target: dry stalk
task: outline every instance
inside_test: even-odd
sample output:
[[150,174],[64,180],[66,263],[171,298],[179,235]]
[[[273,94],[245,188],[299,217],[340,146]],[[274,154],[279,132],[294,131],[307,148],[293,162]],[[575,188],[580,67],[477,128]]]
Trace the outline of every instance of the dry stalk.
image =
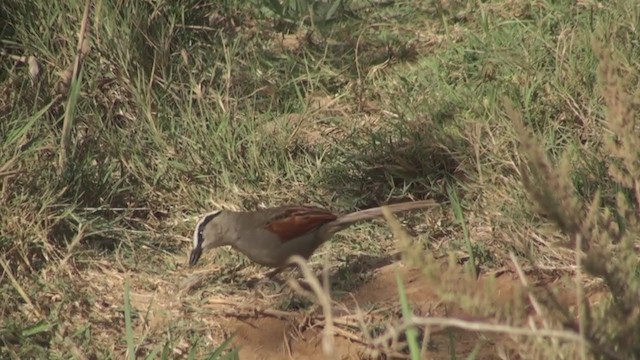
[[[68,260],[72,255],[75,248],[80,242],[84,237],[86,228],[84,225],[80,225],[77,234],[69,245],[67,249],[67,253],[65,256],[59,263],[56,271],[59,271],[66,264]],[[71,278],[71,274],[69,274],[70,276]]]
[[575,342],[581,345],[589,346],[589,343],[578,334],[572,331],[547,329],[538,329],[534,330],[522,327],[517,327],[506,325],[494,324],[468,321],[459,319],[436,317],[414,317],[409,321],[405,321],[398,327],[387,330],[385,334],[379,337],[375,341],[376,345],[381,346],[394,338],[399,333],[403,332],[408,328],[418,326],[430,327],[434,326],[453,327],[465,330],[472,331],[500,333],[517,336],[542,337],[561,339]]
[[29,306],[32,310],[38,317],[41,321],[47,318],[43,314],[35,305],[14,276],[13,275],[10,268],[6,262],[4,258],[0,258],[0,264],[3,268],[5,273],[9,278],[13,286],[23,299]]
[[[509,255],[511,260],[515,268],[521,283],[527,293],[529,299],[538,316],[542,319],[542,324],[547,330],[550,326],[540,304],[534,295],[530,290],[529,285],[524,272],[517,260],[515,254],[510,250]],[[530,317],[530,327],[536,330],[536,325],[534,321]],[[557,348],[559,342],[554,338],[550,339]]]
[[[79,34],[76,56],[74,62],[71,80],[70,84],[77,80],[81,65],[86,51],[85,36],[88,25],[89,12],[91,3],[91,0],[87,0],[85,6]],[[63,174],[67,165],[68,151],[71,138],[71,130],[73,121],[72,110],[72,105],[68,104],[65,114],[62,131],[58,167],[59,173]]]
[[[576,264],[575,276],[576,288],[576,297],[578,309],[578,314],[579,334],[582,339],[586,339],[585,328],[586,317],[584,300],[584,290],[582,284],[581,258],[582,254],[582,238],[581,234],[576,234],[576,246],[575,250]],[[587,360],[587,349],[586,342],[580,343],[580,352],[582,360]]]
[[544,314],[542,308],[537,300],[533,294],[528,290],[529,288],[528,282],[526,278],[525,274],[523,270],[519,264],[516,257],[512,251],[510,251],[509,254],[511,260],[515,267],[516,271],[521,283],[527,292],[530,301],[537,314],[537,315],[541,317],[546,328],[550,328],[548,324],[544,318]]
[[251,314],[255,317],[258,314],[280,319],[289,319],[297,316],[297,314],[270,308],[246,305],[241,304],[224,300],[211,299],[202,307],[207,307],[212,308],[216,305],[222,305],[233,308],[233,310],[227,310],[222,312],[222,315],[234,317],[241,317],[245,314]]
[[318,280],[312,272],[305,259],[296,255],[290,258],[290,261],[297,264],[310,287],[313,292],[312,294],[302,288],[298,282],[291,279],[288,280],[288,284],[296,291],[301,294],[317,301],[321,306],[325,320],[325,326],[323,331],[322,346],[325,356],[330,359],[337,359],[335,352],[334,336],[335,332],[333,320],[333,316],[330,296],[328,287],[324,289]]

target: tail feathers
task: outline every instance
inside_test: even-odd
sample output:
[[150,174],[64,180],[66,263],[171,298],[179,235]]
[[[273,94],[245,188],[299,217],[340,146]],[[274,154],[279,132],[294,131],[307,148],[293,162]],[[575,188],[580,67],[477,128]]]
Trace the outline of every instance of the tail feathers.
[[[377,218],[383,216],[382,207],[373,208],[359,211],[353,213],[341,216],[330,224],[334,227],[333,232],[341,231],[347,227],[358,222]],[[420,209],[436,207],[438,203],[432,200],[420,200],[422,201],[407,202],[388,205],[385,206],[393,213],[403,212]]]

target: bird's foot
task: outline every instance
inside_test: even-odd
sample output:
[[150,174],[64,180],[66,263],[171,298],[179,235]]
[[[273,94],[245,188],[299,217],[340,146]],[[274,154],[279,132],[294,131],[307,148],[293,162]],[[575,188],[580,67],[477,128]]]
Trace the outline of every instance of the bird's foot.
[[250,288],[261,289],[268,289],[270,293],[279,293],[286,284],[282,279],[276,276],[278,274],[272,274],[270,277],[268,273],[267,275],[260,278],[254,279],[248,284]]

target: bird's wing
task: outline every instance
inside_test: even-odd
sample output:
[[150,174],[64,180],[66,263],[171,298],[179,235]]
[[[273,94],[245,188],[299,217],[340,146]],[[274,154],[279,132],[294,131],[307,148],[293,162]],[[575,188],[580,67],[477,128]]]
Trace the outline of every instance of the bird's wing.
[[286,206],[273,209],[263,210],[265,217],[264,229],[278,236],[283,243],[302,236],[308,233],[318,227],[337,219],[336,215],[325,209],[313,207],[299,206]]

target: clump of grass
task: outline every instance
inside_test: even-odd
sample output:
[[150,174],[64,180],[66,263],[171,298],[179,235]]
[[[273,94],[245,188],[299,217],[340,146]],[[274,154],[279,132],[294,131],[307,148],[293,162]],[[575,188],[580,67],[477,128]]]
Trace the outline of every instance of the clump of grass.
[[[571,174],[572,166],[565,155],[557,167],[551,163],[533,135],[523,124],[520,115],[508,105],[507,113],[514,123],[521,145],[520,150],[526,159],[521,168],[524,185],[534,201],[545,216],[556,224],[567,238],[559,244],[576,250],[578,271],[601,280],[608,296],[601,302],[595,305],[586,296],[578,273],[577,296],[579,311],[577,320],[557,319],[579,332],[590,343],[589,352],[603,358],[635,358],[640,350],[635,339],[640,328],[640,314],[637,310],[637,295],[640,288],[639,261],[637,254],[637,235],[640,231],[638,204],[638,177],[640,170],[639,134],[634,110],[637,105],[637,95],[628,95],[620,78],[621,67],[615,60],[612,52],[596,42],[594,50],[600,62],[598,69],[601,91],[606,107],[605,123],[610,132],[605,137],[603,156],[609,159],[609,176],[619,190],[614,207],[603,207],[599,191],[592,199],[584,200],[578,196],[574,187]],[[569,308],[560,308],[555,313],[567,314],[571,313]]]

